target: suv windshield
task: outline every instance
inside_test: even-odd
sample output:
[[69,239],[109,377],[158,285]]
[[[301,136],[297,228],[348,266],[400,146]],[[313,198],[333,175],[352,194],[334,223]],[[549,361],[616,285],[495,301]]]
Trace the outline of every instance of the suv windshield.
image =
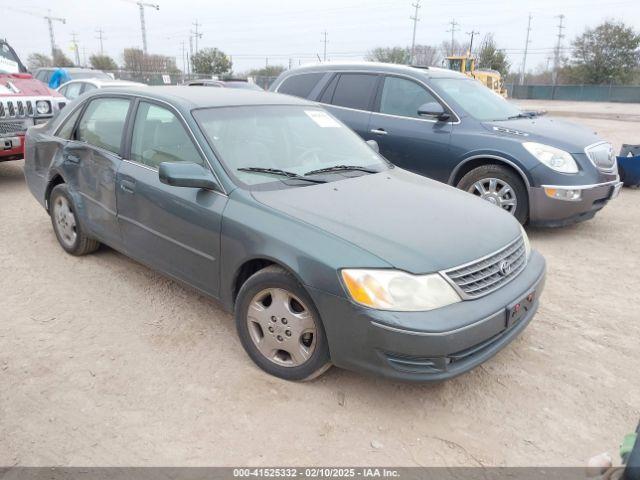
[[19,60],[12,51],[12,49],[6,43],[0,42],[0,70],[1,70],[7,73],[19,73],[20,69]]
[[[284,177],[279,178],[272,173],[255,171],[259,169],[276,169],[300,176],[315,170],[338,166],[360,167],[376,171],[388,168],[388,164],[353,132],[325,111],[313,106],[243,106],[202,109],[193,112],[205,135],[229,174],[246,186],[283,181]],[[321,178],[328,181],[349,176],[367,174],[361,170],[352,169],[314,174],[312,178]],[[250,167],[254,171],[246,171]]]
[[450,97],[456,102],[471,116],[481,121],[500,120],[505,120],[514,117],[518,117],[522,112],[503,98],[477,81],[472,79],[454,78],[439,78],[431,80],[441,91]]

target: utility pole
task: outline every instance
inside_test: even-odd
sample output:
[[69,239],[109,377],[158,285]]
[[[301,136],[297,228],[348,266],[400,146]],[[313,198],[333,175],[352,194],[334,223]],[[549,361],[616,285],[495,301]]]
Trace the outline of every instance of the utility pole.
[[413,27],[412,44],[411,49],[410,64],[414,64],[415,60],[415,44],[416,36],[417,22],[419,21],[418,12],[421,7],[420,4],[420,0],[416,0],[416,3],[412,4],[415,9],[415,14],[409,19],[413,20]]
[[138,5],[140,14],[141,29],[143,50],[144,54],[148,54],[147,42],[146,27],[144,11],[144,7],[149,7],[159,11],[159,5],[151,3],[146,3],[140,0],[122,0]]
[[198,47],[198,38],[202,38],[203,34],[199,32],[199,26],[202,26],[202,24],[199,24],[197,20],[192,24],[195,26],[195,31],[190,32],[194,35],[195,41],[195,53],[197,54],[199,50]]
[[447,32],[451,32],[451,55],[454,55],[454,45],[455,41],[454,36],[455,36],[455,32],[459,30],[459,28],[456,28],[460,25],[454,20],[456,19],[452,19],[452,21],[448,23],[452,26],[451,27]]
[[184,83],[185,79],[185,74],[187,66],[186,67],[185,56],[185,42],[183,41],[181,42],[182,60],[182,67],[183,65],[182,74],[182,83]]
[[78,44],[77,39],[77,33],[73,32],[72,33],[72,43],[74,48],[75,56],[75,62],[77,66],[80,66],[80,56]]
[[563,24],[565,17],[564,13],[558,16],[559,20],[557,39],[557,43],[554,54],[554,61],[553,82],[554,88],[557,83],[558,72],[560,64],[561,46],[562,40],[565,36],[562,32],[564,28],[566,28]]
[[474,36],[480,33],[481,32],[473,30],[470,32],[466,32],[466,34],[470,36],[470,43],[469,50],[469,54],[472,55],[473,50],[473,46]]
[[102,29],[99,29],[95,32],[99,35],[95,38],[99,39],[100,45],[100,51],[101,55],[104,55],[103,41],[105,38],[103,37],[103,33],[104,33]]
[[83,54],[83,66],[86,67],[87,65],[86,47],[83,46],[82,50]]
[[[192,62],[193,60],[193,38],[190,34],[189,39],[189,48],[188,59],[190,58]],[[188,72],[191,73],[191,70]]]
[[44,17],[47,20],[48,24],[50,40],[51,48],[52,61],[54,61],[56,45],[55,44],[55,40],[53,26],[53,21],[58,21],[62,23],[62,24],[66,24],[66,19],[62,18],[53,17],[51,14],[51,10],[49,10],[48,15]]
[[524,83],[526,72],[526,64],[528,49],[530,42],[530,37],[531,25],[532,15],[533,14],[529,13],[527,30],[525,46],[522,65],[522,71],[520,79],[520,84],[523,85]]
[[327,39],[328,33],[326,30],[320,34],[324,35],[323,36],[324,49],[323,60],[325,63],[327,60],[327,45],[328,41]]

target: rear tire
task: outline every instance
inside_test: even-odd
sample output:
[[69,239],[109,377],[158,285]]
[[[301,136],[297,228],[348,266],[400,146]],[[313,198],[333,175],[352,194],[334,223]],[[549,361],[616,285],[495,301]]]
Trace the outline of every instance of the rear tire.
[[527,189],[520,176],[508,168],[500,165],[491,164],[478,167],[465,174],[457,185],[458,188],[478,196],[511,213],[521,224],[525,224],[529,215],[529,202]]
[[239,291],[235,306],[235,318],[238,335],[245,350],[254,363],[267,373],[286,380],[301,381],[314,379],[322,374],[331,366],[327,339],[319,313],[308,293],[291,274],[281,267],[273,265],[256,272],[244,283]]
[[50,197],[49,205],[50,215],[54,231],[61,246],[67,253],[77,256],[85,255],[98,249],[100,245],[98,241],[87,236],[83,230],[76,212],[76,207],[70,195],[66,184],[59,184],[53,188]]

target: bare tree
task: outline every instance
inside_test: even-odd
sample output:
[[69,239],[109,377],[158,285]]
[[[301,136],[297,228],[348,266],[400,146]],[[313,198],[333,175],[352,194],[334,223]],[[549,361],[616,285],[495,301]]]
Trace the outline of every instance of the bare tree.
[[441,65],[442,61],[442,56],[438,48],[430,45],[415,45],[415,51],[414,64],[421,66],[437,66]]

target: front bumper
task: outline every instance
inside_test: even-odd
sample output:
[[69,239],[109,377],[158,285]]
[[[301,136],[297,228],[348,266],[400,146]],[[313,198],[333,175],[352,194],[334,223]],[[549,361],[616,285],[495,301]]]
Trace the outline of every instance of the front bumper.
[[13,135],[0,136],[0,161],[16,160],[24,158],[24,134],[11,134]]
[[[619,180],[608,181],[608,182],[591,185],[573,186],[553,186],[531,187],[529,192],[530,210],[529,223],[533,226],[559,227],[590,219],[619,193]],[[566,200],[549,197],[545,192],[545,188],[580,190],[582,197],[578,200]]]
[[[337,366],[351,370],[375,374],[394,379],[412,381],[441,381],[461,374],[477,366],[492,357],[522,332],[533,317],[537,309],[545,278],[545,262],[542,256],[534,251],[525,269],[512,281],[497,291],[476,300],[462,302],[428,312],[392,312],[375,310],[359,306],[343,297],[338,297],[313,288],[308,289],[321,315],[329,343],[332,362]],[[516,323],[511,321],[508,313],[516,303],[522,303],[525,312]],[[531,293],[533,297],[531,303],[525,300]]]

